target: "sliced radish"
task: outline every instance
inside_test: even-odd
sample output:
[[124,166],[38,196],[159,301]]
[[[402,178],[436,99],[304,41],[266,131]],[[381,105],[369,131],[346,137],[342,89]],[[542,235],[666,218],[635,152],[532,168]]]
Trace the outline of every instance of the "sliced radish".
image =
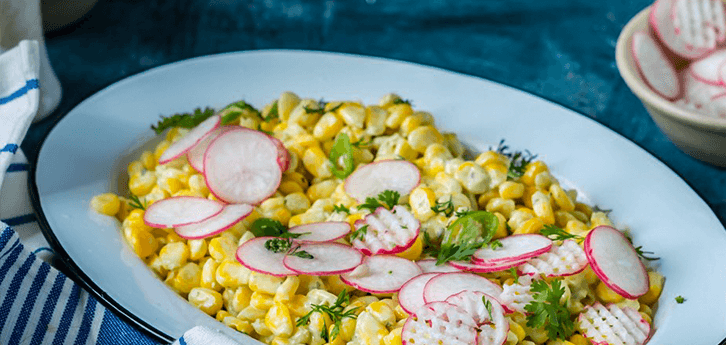
[[236,253],[237,260],[244,266],[253,271],[276,276],[283,276],[294,275],[297,273],[284,266],[283,261],[287,253],[276,253],[265,248],[265,244],[268,240],[275,239],[275,237],[258,237],[250,240],[239,246]]
[[501,303],[507,310],[525,313],[524,307],[534,299],[531,290],[532,277],[525,275],[518,278],[518,282],[511,284],[503,284],[503,292],[500,294],[499,299]]
[[200,222],[182,226],[179,226],[174,229],[178,236],[187,239],[199,239],[209,237],[219,233],[231,227],[249,215],[254,209],[251,205],[245,204],[227,204],[220,213],[205,220]]
[[360,202],[364,202],[367,197],[375,197],[383,191],[390,190],[398,192],[402,195],[408,195],[420,182],[420,171],[413,163],[403,160],[384,160],[365,165],[354,171],[346,180],[344,186],[346,193]]
[[675,68],[657,43],[651,36],[644,32],[637,32],[632,35],[631,47],[634,60],[641,75],[645,81],[655,92],[664,97],[671,100],[675,99],[681,92],[681,86]]
[[553,245],[550,251],[534,258],[530,259],[520,266],[519,270],[524,274],[531,275],[544,275],[548,277],[559,277],[572,275],[580,272],[587,267],[588,260],[583,249],[574,240],[565,240],[559,245]]
[[276,192],[281,180],[282,172],[277,162],[278,149],[265,133],[241,127],[220,134],[209,146],[205,154],[204,165],[206,183],[209,189],[218,199],[231,203],[240,203],[257,204]]
[[324,242],[333,241],[341,238],[350,233],[350,225],[346,222],[331,221],[329,222],[324,222],[312,223],[296,226],[289,229],[288,232],[295,234],[302,234],[295,240],[303,242]]
[[411,279],[404,284],[399,291],[398,296],[399,304],[407,313],[411,314],[420,308],[424,306],[425,302],[423,297],[425,284],[434,277],[440,273],[424,273]]
[[210,143],[220,135],[230,130],[237,128],[239,128],[235,126],[220,126],[212,131],[202,139],[187,152],[187,158],[191,166],[196,170],[202,173],[204,172],[204,155]]
[[361,265],[351,272],[340,276],[341,280],[346,284],[354,287],[362,291],[373,293],[390,293],[397,292],[405,282],[422,273],[419,267],[412,261],[392,255],[378,255],[374,256],[366,257]]
[[148,226],[156,228],[171,228],[201,222],[220,213],[224,209],[224,204],[207,198],[186,196],[179,196],[160,200],[148,206],[144,214],[144,221]]
[[718,85],[722,83],[720,76],[720,70],[726,61],[726,50],[722,49],[714,52],[702,58],[691,63],[689,66],[690,71],[696,79],[712,85]]
[[290,162],[291,158],[289,152],[282,142],[278,139],[272,136],[268,136],[275,145],[277,149],[277,162],[283,172],[287,171],[290,166]]
[[492,296],[499,296],[503,290],[500,286],[486,278],[475,274],[469,273],[459,272],[457,273],[443,273],[431,279],[426,285],[424,289],[424,299],[427,303],[446,300],[448,297],[465,290],[476,291],[482,292]]
[[322,242],[320,243],[303,243],[299,245],[295,251],[299,252],[303,251],[311,255],[313,258],[306,258],[289,254],[284,258],[283,263],[287,268],[300,274],[313,275],[330,275],[347,273],[353,270],[363,262],[364,256],[359,252],[350,246],[333,242]]
[[401,335],[403,345],[443,344],[452,345],[471,345],[477,343],[477,339],[476,324],[471,315],[452,304],[444,302],[433,302],[426,305],[416,311],[415,315],[408,318],[403,327]]
[[589,232],[584,242],[585,254],[593,270],[603,283],[622,296],[629,299],[636,299],[649,291],[649,280],[646,269],[632,245],[620,231],[608,226],[599,226]]
[[489,247],[481,248],[474,253],[471,260],[478,264],[487,265],[494,265],[507,263],[517,261],[525,260],[549,251],[552,246],[552,241],[547,237],[537,234],[520,234],[506,237],[498,240],[502,246],[495,249]]
[[[466,290],[447,298],[445,302],[455,305],[470,314],[474,319],[478,326],[477,344],[484,345],[501,345],[506,341],[509,330],[509,323],[504,316],[504,310],[501,304],[493,297],[478,291],[472,291]],[[487,307],[484,301],[488,301],[489,309]]]
[[440,265],[436,265],[437,259],[424,259],[422,260],[416,261],[423,273],[444,273],[461,272],[462,270],[452,266],[447,263]]
[[181,156],[191,149],[210,133],[220,125],[221,121],[221,117],[217,115],[214,115],[200,123],[181,138],[171,144],[162,154],[159,158],[159,164],[165,164]]
[[698,79],[688,69],[683,75],[685,92],[684,93],[685,98],[680,103],[687,108],[694,110],[700,113],[714,117],[726,117],[726,91],[726,86],[722,85],[715,85],[704,82]]
[[527,259],[524,260],[514,261],[497,264],[483,264],[476,262],[469,262],[453,261],[449,262],[450,265],[463,271],[469,272],[482,273],[497,272],[509,269],[513,267],[519,266],[527,261]]
[[363,221],[357,221],[354,225],[357,231],[366,226],[366,228],[361,237],[358,237],[352,241],[353,246],[366,255],[383,254],[396,254],[404,251],[413,245],[419,235],[420,227],[420,223],[406,207],[397,205],[390,211],[384,207],[377,208],[375,212],[366,216]]
[[650,25],[662,43],[674,53],[686,59],[696,59],[707,54],[726,39],[726,22],[724,18],[724,6],[720,0],[657,0],[652,7],[649,19]]
[[586,306],[577,318],[578,328],[582,330],[587,338],[595,344],[614,344],[641,345],[645,343],[649,336],[651,329],[650,324],[635,309],[628,307],[621,308],[614,304],[610,304],[607,309],[598,302],[591,306]]

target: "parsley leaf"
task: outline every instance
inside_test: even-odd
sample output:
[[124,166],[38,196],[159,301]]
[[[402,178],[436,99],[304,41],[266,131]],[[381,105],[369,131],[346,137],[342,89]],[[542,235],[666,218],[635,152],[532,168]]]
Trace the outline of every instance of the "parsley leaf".
[[679,295],[680,296],[675,297],[676,302],[679,304],[681,304],[685,302],[686,300],[685,298]]
[[541,229],[539,233],[547,237],[551,240],[556,241],[563,241],[569,239],[573,239],[579,243],[581,243],[584,239],[583,237],[575,234],[571,234],[556,226],[552,225],[545,225],[543,229]]
[[350,241],[351,240],[352,241],[356,239],[360,239],[362,240],[367,233],[368,224],[365,225],[357,229],[351,233]]
[[398,191],[386,190],[378,194],[376,198],[367,197],[364,203],[359,205],[357,209],[368,209],[372,212],[376,210],[379,207],[386,207],[390,209],[397,205],[401,195]]
[[454,212],[454,206],[452,200],[451,196],[447,202],[436,202],[435,206],[431,207],[431,210],[435,212],[436,213],[441,213],[445,215],[447,217],[451,217]]
[[133,208],[144,210],[146,209],[147,203],[145,202],[141,202],[138,196],[131,194],[133,195],[130,195],[128,199],[129,199],[128,205]]
[[367,197],[364,203],[359,205],[358,204],[358,209],[367,209],[373,212],[379,207],[383,207],[383,205],[376,199],[371,197]]
[[484,211],[471,211],[473,212],[460,213],[463,215],[455,221],[448,227],[442,243],[437,252],[437,266],[449,261],[468,261],[477,250],[490,242],[498,226],[498,219],[494,214]]
[[162,119],[158,121],[156,125],[152,125],[151,128],[156,134],[160,134],[166,129],[174,127],[191,128],[195,127],[202,122],[215,114],[214,109],[206,107],[203,111],[201,108],[197,108],[191,113],[178,113],[168,117],[162,117]]
[[349,136],[345,133],[340,133],[333,146],[330,153],[329,159],[331,163],[331,172],[338,178],[344,179],[352,173],[355,167],[354,165],[353,148],[351,144]]
[[559,303],[565,292],[560,280],[553,280],[550,286],[543,280],[537,280],[532,282],[531,289],[534,299],[523,308],[529,313],[527,320],[527,326],[534,328],[544,328],[548,333],[550,339],[566,339],[574,333],[575,327],[565,303]]
[[328,329],[327,324],[321,333],[321,338],[326,338],[326,341],[334,340],[339,334],[342,320],[346,318],[356,319],[357,317],[356,310],[357,312],[358,307],[352,308],[346,311],[346,305],[349,304],[349,296],[345,289],[337,296],[336,301],[330,306],[319,304],[311,304],[311,311],[297,320],[295,325],[298,327],[305,325],[309,322],[310,318],[313,313],[323,313],[328,315],[334,324],[329,333],[327,331]]
[[467,245],[451,244],[442,244],[442,245],[438,253],[436,265],[441,265],[449,261],[468,261],[475,252],[484,245],[484,241],[472,244]]
[[659,260],[661,258],[657,257],[653,257],[647,256],[645,255],[651,255],[655,253],[651,251],[644,251],[641,246],[639,246],[634,248],[635,249],[638,256],[643,259],[649,261]]
[[333,212],[342,212],[348,214],[350,214],[350,209],[342,204],[338,205],[334,205],[333,210]]
[[490,242],[490,248],[493,250],[495,250],[504,246],[503,245],[499,240],[494,240]]
[[257,237],[269,236],[278,237],[286,232],[287,228],[281,223],[279,221],[267,218],[260,218],[255,220],[250,227],[250,231]]

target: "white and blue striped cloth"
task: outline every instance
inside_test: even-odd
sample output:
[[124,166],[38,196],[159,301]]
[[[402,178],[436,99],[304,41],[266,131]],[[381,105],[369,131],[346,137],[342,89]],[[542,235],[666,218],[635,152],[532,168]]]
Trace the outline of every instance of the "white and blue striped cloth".
[[[155,340],[123,321],[72,280],[49,264],[53,254],[41,232],[32,208],[27,187],[29,165],[19,146],[38,108],[38,43],[34,41],[22,41],[18,46],[0,55],[0,344],[29,344],[75,345],[88,344],[159,344]],[[186,332],[175,344],[187,345],[236,344],[228,338],[210,329],[196,327]]]

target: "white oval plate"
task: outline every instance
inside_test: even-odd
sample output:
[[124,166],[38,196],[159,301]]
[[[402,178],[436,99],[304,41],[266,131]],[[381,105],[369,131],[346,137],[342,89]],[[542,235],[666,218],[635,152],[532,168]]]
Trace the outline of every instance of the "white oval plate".
[[[726,230],[706,203],[674,172],[635,144],[586,117],[561,106],[507,86],[477,78],[428,67],[383,59],[304,51],[254,51],[197,58],[159,67],[113,84],[80,103],[61,120],[49,134],[40,151],[35,177],[39,207],[49,229],[46,234],[89,288],[129,320],[166,339],[176,338],[195,325],[216,327],[248,344],[257,343],[231,330],[201,312],[171,291],[133,254],[120,235],[118,221],[89,211],[89,201],[94,195],[108,191],[123,192],[125,166],[130,151],[155,137],[149,126],[162,116],[206,106],[220,107],[242,98],[259,108],[288,89],[301,96],[329,100],[352,99],[373,103],[390,91],[412,100],[415,108],[431,112],[442,129],[455,132],[470,147],[482,151],[504,139],[512,149],[527,149],[540,155],[558,177],[582,191],[580,197],[603,208],[612,209],[612,218],[620,225],[630,227],[635,243],[660,256],[660,270],[667,278],[655,320],[656,331],[651,344],[687,344],[696,339],[703,344],[719,343],[726,328],[726,255]],[[684,304],[674,303],[677,295],[687,298]]]

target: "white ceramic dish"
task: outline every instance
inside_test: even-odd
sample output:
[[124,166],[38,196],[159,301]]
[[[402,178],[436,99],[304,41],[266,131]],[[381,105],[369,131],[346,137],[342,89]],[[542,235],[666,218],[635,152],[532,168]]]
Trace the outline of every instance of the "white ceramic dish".
[[[717,344],[726,334],[726,255],[726,230],[705,202],[676,174],[640,147],[584,116],[553,103],[497,83],[429,67],[383,59],[304,51],[256,51],[202,57],[160,67],[115,83],[76,106],[52,129],[41,149],[35,173],[36,201],[48,236],[87,286],[116,311],[163,339],[177,338],[194,325],[209,325],[239,338],[245,344],[257,343],[201,313],[166,287],[130,250],[120,235],[118,222],[88,209],[91,196],[108,191],[120,191],[117,177],[125,174],[120,164],[131,150],[155,137],[149,126],[161,116],[208,105],[218,108],[241,98],[259,107],[288,89],[304,97],[336,99],[358,99],[371,104],[390,91],[412,100],[416,108],[432,112],[441,128],[457,133],[468,146],[482,151],[503,138],[514,149],[528,149],[540,155],[561,179],[587,193],[588,202],[613,210],[612,219],[631,228],[635,242],[660,256],[660,271],[668,278],[654,322],[657,329],[650,344]],[[679,294],[687,298],[684,304],[674,303]]]

